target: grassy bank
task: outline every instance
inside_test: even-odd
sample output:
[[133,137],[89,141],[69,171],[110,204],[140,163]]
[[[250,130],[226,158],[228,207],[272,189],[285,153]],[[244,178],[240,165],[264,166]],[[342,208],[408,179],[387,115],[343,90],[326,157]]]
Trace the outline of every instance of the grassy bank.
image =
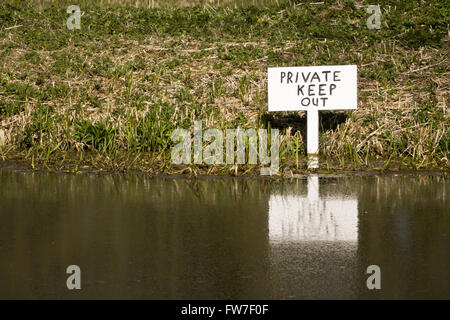
[[259,174],[258,166],[176,166],[171,163],[171,134],[175,128],[192,128],[194,120],[203,120],[203,128],[279,128],[282,135],[280,151],[281,171],[288,174],[305,171],[305,113],[267,113],[267,66],[358,64],[358,111],[321,113],[320,151],[322,170],[345,169],[448,169],[450,138],[447,105],[449,101],[449,6],[440,1],[401,1],[390,4],[386,1],[379,1],[383,13],[381,30],[369,30],[366,26],[367,16],[364,1],[326,1],[309,4],[304,1],[258,1],[258,6],[242,5],[242,1],[171,1],[117,1],[70,1],[82,7],[81,30],[68,30],[66,26],[68,1],[6,1],[0,3],[0,159],[22,161],[33,168],[73,171],[84,169],[107,170],[140,170],[155,173]]

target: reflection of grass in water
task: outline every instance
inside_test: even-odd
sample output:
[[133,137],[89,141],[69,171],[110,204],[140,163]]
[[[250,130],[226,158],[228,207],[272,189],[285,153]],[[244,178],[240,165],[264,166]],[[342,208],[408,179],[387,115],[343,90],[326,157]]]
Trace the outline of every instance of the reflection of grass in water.
[[65,175],[41,174],[36,176],[30,175],[23,175],[19,173],[6,170],[0,170],[0,179],[9,189],[0,195],[6,199],[10,195],[16,199],[19,193],[22,197],[29,199],[36,197],[53,201],[60,199],[65,199],[76,202],[79,197],[90,197],[94,199],[101,194],[101,198],[134,203],[138,202],[147,203],[159,202],[168,205],[179,202],[192,202],[196,204],[232,206],[230,199],[237,201],[249,201],[266,203],[272,186],[269,180],[217,178],[213,179],[187,179],[153,178],[145,175],[137,174],[120,175],[116,174],[97,175],[93,174]]
[[196,167],[174,168],[170,163],[171,133],[176,127],[192,128],[194,120],[203,119],[204,127],[229,128],[244,127],[267,128],[274,127],[282,129],[281,166],[298,172],[305,168],[305,136],[297,127],[305,113],[267,114],[266,66],[359,64],[359,110],[346,113],[348,117],[330,124],[323,117],[320,152],[329,167],[364,168],[373,166],[374,161],[384,162],[380,167],[401,167],[426,168],[447,167],[450,138],[446,108],[448,97],[448,72],[444,47],[448,41],[445,8],[440,1],[420,6],[414,1],[383,9],[382,29],[376,31],[365,28],[366,12],[362,3],[349,1],[323,5],[281,1],[272,1],[273,6],[260,6],[249,8],[195,7],[135,8],[80,1],[83,13],[81,31],[69,31],[64,25],[67,15],[61,2],[49,2],[36,10],[32,2],[6,0],[0,4],[0,122],[0,156],[13,155],[38,163],[52,159],[48,165],[70,166],[78,160],[85,165],[119,170],[132,168],[150,171],[237,174],[256,171],[249,167]]
[[[377,261],[377,265],[389,270],[383,280],[385,285],[382,289],[395,294],[385,297],[389,299],[401,296],[414,298],[419,298],[420,294],[424,298],[432,292],[434,296],[449,297],[450,289],[448,281],[442,281],[448,277],[448,267],[450,260],[448,233],[450,229],[450,215],[448,209],[448,177],[442,176],[429,176],[403,175],[387,176],[381,177],[372,177],[365,183],[360,185],[358,209],[360,213],[359,218],[359,245],[367,250],[361,250],[363,262],[366,258],[372,261]],[[419,289],[416,294],[412,292],[410,287],[404,285],[404,278],[399,277],[405,270],[414,275],[414,282],[421,277],[421,282],[417,282]],[[417,254],[417,250],[421,250],[425,254]],[[417,277],[422,273],[427,276]],[[367,298],[375,296],[371,293]]]

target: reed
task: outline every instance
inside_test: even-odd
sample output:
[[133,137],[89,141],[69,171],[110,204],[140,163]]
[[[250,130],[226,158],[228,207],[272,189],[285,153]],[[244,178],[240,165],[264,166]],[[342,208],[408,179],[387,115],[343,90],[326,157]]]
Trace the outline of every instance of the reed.
[[326,113],[321,116],[320,154],[324,170],[357,169],[434,169],[447,170],[450,139],[447,105],[449,100],[448,38],[448,7],[441,1],[419,2],[411,0],[384,7],[381,30],[370,30],[365,26],[367,15],[361,1],[329,1],[310,3],[303,1],[189,1],[153,1],[75,1],[83,10],[81,30],[70,31],[64,26],[67,18],[65,1],[39,1],[5,0],[0,5],[0,160],[21,160],[33,167],[67,171],[92,170],[138,170],[155,173],[212,174],[259,174],[256,166],[175,166],[170,162],[171,134],[175,128],[193,128],[193,120],[202,120],[204,128],[279,128],[283,137],[280,149],[282,171],[286,176],[306,171],[304,112],[267,114],[267,66],[357,64],[359,75],[359,110],[345,113]]

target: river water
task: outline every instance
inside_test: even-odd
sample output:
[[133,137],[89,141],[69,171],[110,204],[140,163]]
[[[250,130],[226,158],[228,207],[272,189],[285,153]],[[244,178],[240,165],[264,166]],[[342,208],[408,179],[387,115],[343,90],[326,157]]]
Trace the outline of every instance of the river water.
[[[275,180],[224,178],[204,178],[192,180],[181,178],[150,177],[139,174],[114,175],[30,173],[0,170],[0,298],[43,299],[349,299],[450,298],[450,238],[449,181],[442,175],[411,174],[374,176],[367,175],[310,177],[292,180]],[[77,264],[81,270],[81,290],[68,290],[66,267]],[[366,282],[371,275],[366,273],[370,265],[379,265],[381,289],[368,290]]]

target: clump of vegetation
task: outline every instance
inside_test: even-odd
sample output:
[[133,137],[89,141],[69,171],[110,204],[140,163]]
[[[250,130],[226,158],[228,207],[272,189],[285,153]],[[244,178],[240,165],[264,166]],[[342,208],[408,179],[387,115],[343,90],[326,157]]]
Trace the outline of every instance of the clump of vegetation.
[[[447,169],[450,139],[447,106],[449,100],[448,37],[449,5],[440,1],[401,1],[394,3],[381,1],[382,23],[380,30],[369,30],[366,26],[366,1],[326,1],[320,2],[279,0],[175,1],[43,1],[5,0],[0,3],[0,156],[4,159],[24,159],[32,164],[62,170],[70,170],[81,165],[87,168],[114,170],[141,170],[150,172],[227,174],[258,173],[257,166],[175,166],[170,162],[171,134],[176,128],[193,128],[194,120],[202,120],[204,128],[279,128],[282,135],[280,150],[282,172],[289,174],[305,170],[305,113],[267,113],[267,66],[358,64],[359,107],[354,112],[321,114],[320,156],[325,169],[404,168]],[[68,30],[65,24],[68,17],[66,10],[69,4],[78,4],[83,12],[80,30]]]

